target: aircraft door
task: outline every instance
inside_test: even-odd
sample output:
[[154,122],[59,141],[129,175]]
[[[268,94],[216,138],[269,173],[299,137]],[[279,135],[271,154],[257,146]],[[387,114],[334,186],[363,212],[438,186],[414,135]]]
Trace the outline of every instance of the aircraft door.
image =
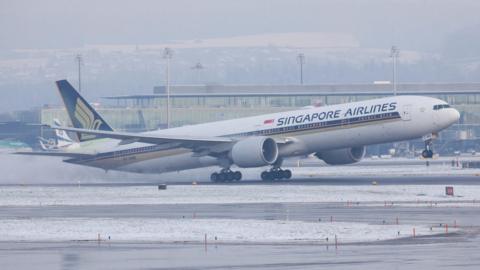
[[411,120],[411,105],[404,105],[402,110],[402,114],[401,116],[402,120],[407,121]]

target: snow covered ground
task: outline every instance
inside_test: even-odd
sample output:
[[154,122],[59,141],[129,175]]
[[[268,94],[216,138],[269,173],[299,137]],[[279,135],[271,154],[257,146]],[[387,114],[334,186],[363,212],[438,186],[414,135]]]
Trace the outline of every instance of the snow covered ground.
[[295,172],[294,176],[298,178],[310,178],[330,176],[380,176],[438,176],[461,175],[476,175],[480,176],[480,169],[463,169],[459,167],[451,167],[449,162],[446,162],[446,165],[436,164],[438,165],[432,165],[428,167],[424,165],[413,165],[401,166],[397,165],[375,166],[327,166],[319,168],[317,167],[306,167],[294,168]]
[[352,202],[373,203],[396,202],[396,205],[409,202],[404,205],[416,205],[410,203],[419,201],[428,202],[432,201],[438,202],[437,206],[446,205],[452,206],[451,202],[473,206],[480,206],[480,186],[472,185],[454,185],[455,197],[445,196],[445,185],[415,185],[341,186],[319,185],[286,185],[178,185],[168,186],[168,190],[158,190],[156,186],[56,186],[52,187],[44,186],[0,186],[0,206],[82,205],[163,204],[228,204],[251,203],[291,203]]
[[[413,236],[413,227],[417,236],[443,233],[444,229],[437,227],[431,230],[428,226],[402,225],[372,225],[364,223],[336,222],[305,222],[299,221],[211,219],[144,219],[130,218],[114,219],[92,218],[57,218],[53,219],[9,219],[0,221],[0,240],[5,241],[62,241],[85,240],[97,240],[99,233],[101,240],[107,241],[110,235],[110,241],[149,241],[172,242],[203,242],[207,234],[207,243],[292,243],[300,243],[317,242],[334,244],[335,234],[339,243],[372,241],[392,239]],[[450,232],[457,231],[452,228]]]
[[[401,223],[395,226],[391,221],[385,224],[372,224],[360,222],[301,221],[285,219],[278,220],[217,218],[169,218],[124,216],[112,218],[96,217],[19,217],[10,215],[0,219],[0,241],[57,241],[96,240],[98,235],[105,241],[124,241],[193,242],[202,243],[206,234],[208,243],[325,243],[334,244],[335,234],[340,243],[377,241],[412,236],[414,227],[417,236],[445,233],[442,227],[431,227],[429,223]],[[379,186],[341,186],[284,184],[286,185],[179,185],[168,186],[168,190],[158,190],[156,186],[0,186],[0,208],[6,211],[16,211],[17,207],[25,206],[29,207],[36,206],[37,211],[42,211],[42,207],[53,205],[75,206],[89,208],[94,205],[126,205],[219,204],[272,203],[320,203],[325,202],[344,203],[351,202],[354,208],[357,201],[362,206],[383,205],[385,201],[395,201],[395,205],[426,206],[425,202],[434,201],[439,206],[452,206],[452,199],[456,206],[480,206],[480,186],[455,186],[456,197],[448,197],[444,195],[444,186],[437,185]],[[449,232],[458,230],[451,228]]]

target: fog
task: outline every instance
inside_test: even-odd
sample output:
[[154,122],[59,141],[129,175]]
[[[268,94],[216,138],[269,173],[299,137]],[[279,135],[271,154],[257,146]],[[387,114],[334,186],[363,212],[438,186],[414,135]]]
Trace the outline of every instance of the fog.
[[479,24],[478,11],[480,7],[480,2],[473,0],[396,0],[392,1],[378,0],[332,0],[328,1],[310,0],[246,0],[242,1],[226,0],[206,0],[198,1],[186,0],[164,1],[149,0],[119,1],[109,0],[99,1],[85,0],[7,1],[3,0],[0,4],[0,32],[2,49],[29,48],[57,48],[80,47],[86,44],[110,43],[134,44],[155,43],[178,39],[197,39],[268,33],[303,32],[342,32],[351,34],[361,41],[361,46],[374,47],[388,47],[395,43],[405,49],[432,51],[438,51],[450,34]]
[[[198,181],[208,179],[212,168],[190,170],[182,172],[176,172],[161,174],[140,174],[117,171],[105,171],[101,169],[78,165],[62,162],[62,158],[50,157],[40,157],[19,155],[13,154],[13,152],[0,151],[0,167],[1,171],[0,180],[0,185],[32,185],[55,184],[64,184],[75,185],[90,184],[119,183],[153,184],[177,182],[191,183],[193,181]],[[256,175],[256,171],[247,175]]]
[[[400,48],[398,75],[399,82],[477,82],[480,75],[480,35],[478,35],[480,2],[473,0],[334,0],[330,1],[308,0],[248,0],[158,1],[148,0],[126,1],[57,0],[35,1],[11,1],[1,0],[0,7],[0,112],[4,112],[60,103],[54,89],[54,81],[61,79],[77,80],[76,54],[83,54],[83,82],[86,98],[99,102],[104,95],[151,93],[153,86],[163,84],[165,75],[162,51],[165,46],[171,46],[175,52],[172,64],[172,84],[208,83],[223,84],[298,84],[296,55],[301,51],[306,54],[305,84],[330,83],[371,82],[375,80],[390,80],[391,72],[389,53],[392,44]],[[199,62],[206,68],[200,72],[192,71],[192,66]]]

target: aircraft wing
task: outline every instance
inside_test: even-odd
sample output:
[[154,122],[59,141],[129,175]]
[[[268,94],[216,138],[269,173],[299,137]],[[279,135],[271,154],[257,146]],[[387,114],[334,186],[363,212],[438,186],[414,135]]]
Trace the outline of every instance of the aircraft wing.
[[224,137],[211,137],[189,136],[167,135],[153,135],[137,133],[121,132],[98,130],[94,130],[64,127],[52,126],[53,129],[57,129],[74,132],[94,135],[98,138],[109,138],[121,140],[120,144],[126,144],[135,142],[139,142],[153,144],[177,143],[179,147],[183,147],[191,149],[203,148],[215,145],[224,144],[235,142],[235,139]]

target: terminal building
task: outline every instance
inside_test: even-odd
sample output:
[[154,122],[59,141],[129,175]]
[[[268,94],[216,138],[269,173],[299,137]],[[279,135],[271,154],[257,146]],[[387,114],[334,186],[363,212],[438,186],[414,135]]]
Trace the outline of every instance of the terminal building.
[[[176,85],[170,86],[170,121],[172,127],[222,120],[297,109],[306,106],[319,106],[358,101],[383,97],[393,95],[392,84],[382,82],[369,84],[330,84],[308,85]],[[461,112],[460,122],[442,133],[440,139],[436,144],[437,152],[452,154],[457,149],[466,152],[478,151],[480,132],[480,83],[406,83],[397,85],[397,95],[421,95],[434,97],[444,100]],[[138,131],[150,130],[166,127],[166,110],[167,94],[164,86],[153,87],[153,93],[149,94],[105,97],[105,103],[97,109],[112,126],[119,130]],[[369,147],[369,154],[384,154],[389,148],[394,148],[401,152],[412,153],[417,149],[423,149],[422,141],[416,141]],[[63,108],[45,107],[41,112],[41,123],[50,125],[55,117],[65,123],[69,123],[68,118]]]

